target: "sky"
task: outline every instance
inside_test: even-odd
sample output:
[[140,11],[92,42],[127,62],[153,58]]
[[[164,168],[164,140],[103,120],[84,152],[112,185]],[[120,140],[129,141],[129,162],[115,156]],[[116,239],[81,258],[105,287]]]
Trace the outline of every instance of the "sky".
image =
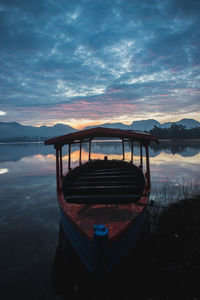
[[125,124],[130,124],[136,120],[155,118],[162,123],[168,121],[177,121],[183,118],[193,118],[200,121],[200,0],[194,0],[58,0],[0,0],[0,121],[14,121],[26,125],[52,125],[58,123],[68,124],[76,128],[81,128],[87,125],[100,124],[106,122],[121,122]]

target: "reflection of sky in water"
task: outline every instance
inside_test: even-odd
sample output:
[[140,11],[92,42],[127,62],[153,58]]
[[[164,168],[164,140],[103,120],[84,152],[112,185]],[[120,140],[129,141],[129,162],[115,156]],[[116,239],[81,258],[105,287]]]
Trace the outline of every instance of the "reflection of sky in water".
[[[46,147],[42,144],[18,145],[5,145],[0,145],[0,234],[1,238],[0,263],[4,287],[9,282],[15,282],[18,289],[29,276],[31,282],[40,282],[41,287],[46,284],[46,280],[50,277],[51,271],[47,266],[51,266],[55,252],[58,239],[59,211],[58,205],[56,199],[55,154],[53,147]],[[199,175],[200,159],[200,147],[187,147],[181,152],[174,148],[173,152],[168,148],[163,149],[155,148],[150,149],[151,162],[152,194],[154,189],[162,185],[166,180],[174,182],[179,181],[183,176],[188,182]],[[120,143],[110,143],[106,146],[99,142],[92,144],[92,159],[102,158],[107,154],[109,159],[122,159],[122,148]],[[72,166],[77,165],[79,158],[78,144],[72,150]],[[82,153],[82,161],[88,160],[88,147],[84,145]],[[68,148],[64,149],[64,170],[67,171]],[[134,153],[136,154],[135,163],[139,164],[139,148],[135,146]],[[126,144],[126,160],[130,161],[130,147]],[[21,275],[24,274],[23,281]],[[33,299],[38,299],[36,295]]]
[[[20,210],[16,203],[21,199],[20,206],[29,208],[27,203],[36,205],[45,205],[45,203],[40,204],[42,197],[47,200],[49,196],[52,200],[51,204],[55,202],[56,195],[55,180],[55,152],[53,147],[47,147],[42,144],[38,145],[33,144],[28,147],[21,145],[4,145],[3,150],[7,151],[3,156],[2,145],[0,145],[1,160],[0,167],[1,199],[11,198],[12,200],[9,204],[6,199],[4,204],[8,207],[12,202],[16,210]],[[169,149],[162,151],[162,149],[150,149],[150,155],[152,187],[160,185],[167,181],[172,182],[178,182],[183,178],[188,182],[199,176],[200,158],[200,146],[197,153],[197,147],[191,151],[187,149],[183,151],[191,153],[187,156],[183,156],[180,152],[175,154],[169,153]],[[122,150],[121,143],[115,142],[108,142],[106,145],[100,142],[95,142],[92,146],[92,159],[102,158],[107,154],[109,159],[122,159]],[[77,165],[79,160],[79,145],[72,146],[72,155],[71,159],[73,167]],[[63,161],[64,171],[67,171],[68,148],[64,146],[63,151],[64,156]],[[88,161],[88,145],[84,145],[82,151],[82,161]],[[126,142],[125,147],[125,159],[130,162],[131,154],[129,145]],[[139,147],[135,146],[134,151],[135,155],[134,162],[137,166],[140,160],[139,153]],[[192,151],[194,155],[191,155]],[[145,158],[144,163],[145,166]]]
[[8,171],[8,169],[6,168],[1,168],[0,171],[0,175],[3,174],[7,173]]
[[[14,146],[3,149],[6,150],[4,161],[4,155],[1,155],[0,170],[0,175],[8,179],[11,176],[46,176],[55,174],[55,152],[53,147],[46,147],[42,144],[36,146],[33,143],[33,148],[35,147],[35,154],[31,147]],[[153,185],[154,182],[175,181],[184,177],[185,179],[190,180],[195,177],[199,176],[200,156],[200,145],[199,148],[188,147],[181,153],[176,153],[174,154],[170,153],[169,149],[160,150],[156,149],[150,149],[151,176]],[[92,146],[92,159],[102,158],[107,154],[109,159],[122,159],[122,150],[121,143],[115,142],[108,142],[106,145],[100,142],[95,142]],[[73,167],[77,165],[79,160],[79,145],[72,146],[71,162]],[[67,171],[68,151],[68,147],[63,147],[63,161],[64,171]],[[84,162],[88,160],[88,145],[84,144],[82,151],[82,161]],[[135,146],[134,149],[134,162],[137,166],[140,160],[139,153],[139,147]],[[129,144],[125,143],[125,157],[127,161],[130,161],[131,155]],[[0,153],[2,150],[2,145],[0,145]],[[145,158],[144,160],[144,166],[145,164]]]
[[151,159],[151,166],[152,180],[157,182],[158,181],[178,181],[183,178],[184,178],[189,181],[193,179],[194,177],[198,177],[200,174],[199,170],[200,164],[200,153],[191,157],[182,157],[181,155],[177,154],[170,154],[162,153],[156,157],[152,158]]
[[[0,179],[1,187],[0,196],[4,199],[9,198],[13,200],[9,204],[5,201],[1,202],[1,206],[4,203],[6,207],[14,209],[20,214],[27,210],[30,211],[31,207],[36,207],[41,206],[35,217],[41,224],[41,216],[40,218],[41,207],[45,207],[46,201],[55,207],[57,205],[56,200],[55,160],[55,151],[51,149],[53,147],[46,147],[41,144],[35,148],[35,155],[33,151],[29,157],[26,150],[30,150],[30,148],[20,148],[18,155],[19,159],[12,161],[12,152],[15,157],[18,147],[11,147],[10,160],[6,153],[6,161],[0,162]],[[150,149],[150,159],[151,173],[152,191],[162,187],[166,182],[173,184],[180,183],[184,177],[185,183],[189,183],[195,178],[199,177],[200,161],[200,146],[198,154],[196,151],[189,151],[190,155],[183,156],[181,153],[171,154],[169,150],[165,151],[154,149]],[[122,159],[122,150],[121,143],[110,142],[106,145],[98,142],[92,145],[92,159],[104,158],[105,154],[110,159]],[[72,146],[71,164],[73,168],[78,165],[79,159],[79,145]],[[68,147],[63,147],[63,169],[66,173],[68,164]],[[138,166],[140,162],[139,147],[134,147],[134,163]],[[88,146],[84,145],[82,152],[82,162],[88,161]],[[125,159],[130,162],[131,154],[129,145],[125,144]],[[196,152],[192,157],[191,152]],[[145,157],[143,163],[145,167]],[[17,205],[20,200],[20,206]],[[46,200],[41,203],[42,199]],[[54,195],[53,200],[51,195]]]
[[[17,148],[12,146],[13,156],[10,154],[10,159],[5,161],[0,161],[0,245],[1,243],[0,253],[1,285],[2,283],[1,295],[9,292],[15,298],[16,291],[20,291],[20,298],[25,300],[24,294],[28,295],[35,292],[32,287],[34,285],[41,286],[45,286],[47,279],[50,283],[51,268],[52,262],[54,257],[58,239],[59,211],[56,199],[56,186],[54,170],[54,156],[35,155],[27,157],[21,158],[19,160],[13,161],[13,157],[15,157]],[[28,299],[39,299],[39,295],[31,295]],[[8,159],[8,153],[6,155]]]
[[[33,143],[33,148],[15,145],[4,147],[3,150],[6,150],[5,158],[0,144],[1,159],[0,166],[0,181],[1,187],[0,191],[1,203],[1,221],[4,220],[3,224],[8,224],[29,216],[40,226],[47,226],[52,225],[52,221],[49,217],[49,209],[55,210],[57,206],[56,199],[55,157],[55,155],[53,147],[46,147],[42,144],[35,146]],[[190,155],[184,156],[179,153],[173,154],[169,152],[169,149],[166,151],[151,149],[150,154],[152,188],[160,186],[167,181],[175,183],[184,178],[185,182],[189,182],[200,175],[199,171],[200,167],[200,146],[199,149],[194,151],[189,151]],[[109,159],[122,159],[122,150],[121,143],[109,142],[106,146],[99,142],[92,144],[92,159],[102,158],[107,154]],[[72,148],[72,156],[71,158],[73,167],[77,165],[79,160],[79,152],[78,144]],[[67,171],[68,150],[66,146],[63,152],[64,156],[63,161],[64,171]],[[82,161],[88,161],[88,146],[84,145],[82,152]],[[135,158],[134,163],[139,165],[139,147],[134,147]],[[130,161],[131,154],[129,144],[124,147],[126,151],[125,156],[127,161]],[[195,153],[192,157],[191,152]]]

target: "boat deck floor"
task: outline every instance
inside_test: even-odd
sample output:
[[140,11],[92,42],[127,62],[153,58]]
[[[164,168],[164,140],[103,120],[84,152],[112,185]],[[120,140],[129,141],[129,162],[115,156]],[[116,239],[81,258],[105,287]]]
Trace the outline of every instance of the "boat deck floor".
[[78,204],[70,203],[66,202],[65,198],[61,195],[60,199],[60,203],[64,212],[74,224],[83,234],[87,236],[91,239],[93,238],[93,231],[94,225],[105,225],[109,230],[109,239],[112,240],[117,235],[124,231],[134,220],[141,212],[144,208],[147,201],[147,197],[145,196],[140,199],[138,203],[118,204]]

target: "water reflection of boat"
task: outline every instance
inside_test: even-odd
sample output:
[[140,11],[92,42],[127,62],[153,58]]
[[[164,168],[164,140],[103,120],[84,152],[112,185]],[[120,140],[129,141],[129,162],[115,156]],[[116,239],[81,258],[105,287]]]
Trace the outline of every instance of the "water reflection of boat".
[[[142,231],[146,215],[146,206],[150,192],[150,184],[149,145],[150,141],[158,142],[157,138],[148,134],[125,130],[119,130],[98,127],[69,134],[45,141],[45,145],[53,145],[56,150],[57,193],[60,209],[62,230],[71,243],[74,249],[80,257],[84,265],[91,274],[98,275],[106,275],[124,258],[136,242]],[[91,141],[98,137],[115,138],[119,138],[122,142],[122,160],[109,160],[107,156],[102,159],[91,160]],[[71,169],[71,145],[78,143],[80,147],[79,164],[76,168]],[[68,161],[68,172],[63,175],[62,149],[66,144],[69,148]],[[89,147],[88,162],[82,164],[81,157],[82,143],[89,142]],[[134,142],[140,142],[140,166],[134,165]],[[130,162],[125,161],[124,143],[128,141],[131,145],[131,153]],[[145,165],[146,173],[143,169],[143,149],[145,149]]]

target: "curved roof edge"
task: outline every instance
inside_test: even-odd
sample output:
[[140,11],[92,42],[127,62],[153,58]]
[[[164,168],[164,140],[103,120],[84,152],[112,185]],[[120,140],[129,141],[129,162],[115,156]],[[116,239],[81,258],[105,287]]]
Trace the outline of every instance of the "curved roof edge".
[[45,140],[45,145],[59,145],[72,144],[76,142],[83,142],[87,140],[93,139],[97,137],[114,137],[122,139],[136,140],[142,142],[146,143],[151,141],[155,142],[159,142],[157,137],[149,134],[147,133],[140,132],[131,130],[115,129],[103,127],[95,127],[90,129],[77,131],[75,132],[60,136],[50,139]]

